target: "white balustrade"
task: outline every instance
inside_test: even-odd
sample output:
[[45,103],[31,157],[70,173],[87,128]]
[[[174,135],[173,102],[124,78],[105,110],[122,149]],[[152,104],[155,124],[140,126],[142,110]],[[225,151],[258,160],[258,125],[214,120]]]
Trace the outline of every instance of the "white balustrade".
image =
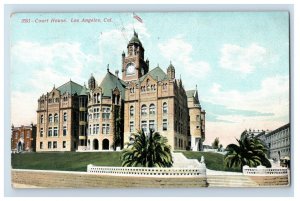
[[87,166],[87,171],[88,173],[99,174],[107,175],[124,176],[130,176],[149,177],[205,177],[206,175],[206,168],[157,168],[135,167],[115,167],[95,166],[91,164]]
[[287,176],[288,174],[288,169],[283,167],[284,168],[267,168],[264,166],[259,166],[256,168],[251,168],[248,166],[243,166],[243,173],[244,175],[253,176]]

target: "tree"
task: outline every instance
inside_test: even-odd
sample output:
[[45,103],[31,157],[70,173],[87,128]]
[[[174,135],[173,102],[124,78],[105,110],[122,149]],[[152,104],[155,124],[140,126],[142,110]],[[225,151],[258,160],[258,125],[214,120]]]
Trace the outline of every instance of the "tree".
[[218,137],[216,138],[215,139],[212,144],[212,148],[214,149],[218,149],[219,147],[219,138]]
[[267,167],[271,167],[271,163],[270,162],[267,158],[267,149],[264,144],[261,140],[253,137],[249,137],[245,130],[241,135],[239,141],[237,138],[238,145],[234,144],[229,144],[226,148],[227,153],[225,156],[225,162],[227,167],[240,167],[241,171],[244,165],[248,165],[250,167],[255,167],[259,165],[263,165]]
[[171,167],[173,163],[171,152],[171,147],[167,143],[167,138],[162,136],[157,132],[150,131],[149,135],[146,135],[143,131],[139,131],[131,135],[130,143],[127,143],[127,148],[123,150],[121,157],[122,162],[122,166],[130,166],[135,167],[139,166],[146,167]]

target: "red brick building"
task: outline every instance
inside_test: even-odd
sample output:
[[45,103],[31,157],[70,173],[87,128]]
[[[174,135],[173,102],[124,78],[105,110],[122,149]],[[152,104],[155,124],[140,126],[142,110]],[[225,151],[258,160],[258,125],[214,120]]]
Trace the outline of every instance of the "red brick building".
[[12,125],[11,145],[11,151],[14,152],[31,151],[35,151],[36,135],[36,125],[30,124],[32,125],[26,126],[15,127]]

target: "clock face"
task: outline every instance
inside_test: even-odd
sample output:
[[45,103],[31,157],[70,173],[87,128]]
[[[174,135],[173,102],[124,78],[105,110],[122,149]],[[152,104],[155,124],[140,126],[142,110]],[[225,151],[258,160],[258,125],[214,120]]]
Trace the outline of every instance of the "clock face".
[[133,63],[129,63],[128,65],[127,63],[126,70],[126,74],[129,75],[135,74],[135,65]]

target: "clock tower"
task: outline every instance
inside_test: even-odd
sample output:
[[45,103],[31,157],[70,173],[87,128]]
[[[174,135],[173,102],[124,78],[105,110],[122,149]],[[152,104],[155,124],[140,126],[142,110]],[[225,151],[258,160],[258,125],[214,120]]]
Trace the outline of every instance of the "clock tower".
[[123,51],[122,55],[122,79],[127,82],[139,79],[141,77],[146,74],[149,70],[149,62],[148,60],[144,61],[144,49],[141,42],[138,37],[138,35],[134,30],[134,34],[127,46],[127,57]]

